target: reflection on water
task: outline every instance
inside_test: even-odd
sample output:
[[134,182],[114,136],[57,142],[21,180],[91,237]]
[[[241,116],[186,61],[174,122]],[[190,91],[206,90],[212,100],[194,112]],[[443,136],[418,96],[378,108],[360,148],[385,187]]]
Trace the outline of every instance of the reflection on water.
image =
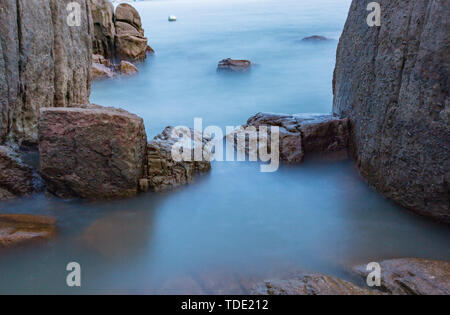
[[[365,184],[350,161],[324,161],[309,160],[300,166],[282,166],[276,173],[260,173],[258,163],[216,162],[209,174],[196,178],[193,184],[168,193],[148,193],[132,199],[110,202],[65,201],[40,195],[0,204],[0,212],[51,214],[58,218],[59,237],[50,243],[0,252],[0,293],[246,293],[253,283],[261,279],[288,275],[298,270],[325,273],[348,278],[348,268],[355,264],[397,257],[421,257],[450,260],[448,227],[430,222],[398,207],[384,199]],[[193,117],[202,117],[206,125],[239,125],[258,111],[285,112],[329,112],[331,108],[331,78],[337,41],[311,44],[298,41],[304,36],[318,34],[337,39],[344,23],[350,0],[302,1],[298,0],[226,1],[179,1],[156,1],[137,3],[148,35],[157,55],[141,66],[138,78],[94,83],[92,101],[100,104],[120,106],[144,117],[148,134],[155,135],[167,125],[192,125]],[[227,57],[248,58],[258,64],[248,76],[221,76],[214,71],[218,61]],[[79,261],[82,271],[82,288],[68,288],[65,283],[67,262]],[[168,14],[176,14],[179,22],[167,23]]]

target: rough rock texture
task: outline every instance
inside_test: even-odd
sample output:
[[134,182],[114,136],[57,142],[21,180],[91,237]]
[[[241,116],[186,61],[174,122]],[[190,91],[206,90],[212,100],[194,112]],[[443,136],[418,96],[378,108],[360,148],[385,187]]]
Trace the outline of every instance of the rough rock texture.
[[93,79],[95,80],[104,79],[109,78],[107,79],[113,78],[117,75],[116,74],[112,68],[100,63],[96,63],[94,62],[92,66],[92,71]]
[[[380,263],[381,269],[381,290],[390,294],[401,295],[450,295],[450,263],[447,262],[412,258],[387,260]],[[354,270],[365,279],[370,271],[366,271],[366,266],[358,266]]]
[[122,60],[120,64],[120,73],[123,75],[134,75],[138,73],[138,68],[137,70],[136,66],[129,62],[125,61]]
[[88,105],[83,108],[44,108],[40,110],[39,133],[39,145],[41,173],[47,184],[47,189],[52,193],[64,198],[71,197],[78,197],[92,199],[118,198],[136,195],[138,191],[138,180],[142,177],[144,164],[146,156],[146,135],[142,119],[123,110],[92,105]]
[[[200,161],[194,161],[194,143],[202,143],[203,148],[211,139],[205,138],[201,139],[200,133],[195,133],[192,129],[182,128],[166,127],[162,133],[158,135],[148,144],[147,151],[147,159],[148,163],[145,177],[141,181],[141,190],[165,191],[192,182],[195,174],[210,171],[211,165],[207,158]],[[189,134],[192,141],[191,161],[175,161],[172,157],[172,146],[183,138],[183,134],[189,139]],[[172,132],[176,132],[179,137],[172,137]]]
[[217,71],[222,72],[220,71],[231,72],[246,72],[250,70],[251,68],[251,62],[247,60],[234,60],[230,58],[223,60],[219,62],[218,66]]
[[329,276],[318,274],[314,274],[310,275],[303,275],[287,280],[270,280],[256,286],[252,291],[253,294],[262,295],[369,295],[378,294],[373,291],[364,289],[344,280],[343,280]]
[[35,191],[35,183],[38,179],[32,168],[22,162],[18,154],[8,147],[4,146],[0,146],[0,200],[4,200],[13,198],[17,196],[23,196],[28,195]]
[[146,58],[147,48],[147,39],[144,35],[144,32],[139,14],[134,7],[125,3],[117,6],[115,14],[115,26],[116,30],[115,41],[116,58],[120,60],[132,61],[143,60]]
[[331,115],[317,114],[296,114],[292,115],[265,113],[258,113],[248,119],[247,124],[242,127],[245,128],[252,126],[259,128],[261,126],[278,126],[280,131],[280,160],[287,163],[301,163],[305,154],[310,153],[328,153],[342,151],[346,151],[349,137],[348,123],[348,119],[340,119]]
[[39,107],[67,106],[73,103],[84,103],[88,101],[90,92],[92,47],[91,41],[92,33],[92,21],[89,0],[75,0],[81,7],[81,26],[71,27],[67,24],[68,11],[66,9],[67,4],[73,0],[3,0],[0,4],[0,68],[0,142],[8,141],[36,143],[37,137],[37,126]]
[[93,46],[93,53],[98,54],[103,56],[107,59],[112,59],[115,55],[115,33],[116,33],[114,21],[114,7],[112,3],[108,0],[90,0],[91,4],[92,12],[92,16],[94,29]]
[[33,241],[41,241],[50,239],[56,235],[56,221],[53,217],[37,215],[35,215],[0,214],[0,247],[9,247]]
[[402,205],[419,213],[450,223],[450,106],[449,89],[450,47],[449,26],[450,2],[445,0],[423,1],[379,0],[382,10],[381,27],[368,27],[365,20],[367,16],[366,2],[354,0],[339,44],[333,85],[334,99],[334,113],[351,119],[352,151],[362,175],[381,193]]

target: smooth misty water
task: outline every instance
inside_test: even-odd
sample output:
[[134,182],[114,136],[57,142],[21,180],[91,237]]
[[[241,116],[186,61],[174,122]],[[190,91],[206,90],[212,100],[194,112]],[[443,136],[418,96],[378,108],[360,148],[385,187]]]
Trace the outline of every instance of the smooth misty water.
[[[430,222],[394,205],[377,194],[364,183],[350,161],[326,162],[307,160],[303,165],[284,166],[276,173],[260,173],[258,163],[214,163],[211,173],[197,178],[191,185],[163,194],[147,193],[134,199],[110,202],[64,201],[42,195],[0,204],[0,212],[51,214],[58,218],[59,237],[50,243],[0,252],[0,293],[245,293],[248,286],[260,279],[283,276],[296,271],[321,272],[347,278],[349,268],[355,264],[397,257],[422,257],[450,260],[448,227]],[[258,111],[294,113],[303,112],[331,112],[331,82],[337,40],[319,43],[300,42],[303,37],[316,34],[338,39],[351,1],[345,0],[304,1],[300,0],[232,0],[186,1],[156,1],[137,3],[150,43],[158,54],[140,66],[140,75],[132,78],[94,83],[92,102],[125,108],[144,117],[149,137],[157,134],[167,125],[193,125],[193,117],[202,117],[205,125],[239,125]],[[226,57],[247,58],[257,64],[250,74],[243,75],[218,75],[215,70],[218,61]],[[72,289],[65,286],[65,265],[71,261],[80,262],[82,269],[82,288]],[[168,14],[178,15],[179,22],[167,23]]]

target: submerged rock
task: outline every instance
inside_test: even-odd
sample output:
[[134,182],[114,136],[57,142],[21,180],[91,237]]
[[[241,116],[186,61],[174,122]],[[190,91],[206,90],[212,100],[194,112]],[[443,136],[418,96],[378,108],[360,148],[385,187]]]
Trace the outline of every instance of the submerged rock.
[[349,282],[330,276],[318,274],[313,274],[309,275],[300,275],[288,280],[270,280],[258,285],[252,290],[252,294],[261,295],[373,295],[378,293],[357,286]]
[[[148,144],[147,151],[147,175],[141,181],[141,189],[144,190],[150,189],[154,191],[165,191],[192,182],[196,173],[202,173],[210,171],[211,167],[210,161],[203,159],[200,161],[194,161],[194,141],[200,144],[204,147],[211,139],[202,137],[201,133],[197,133],[193,130],[188,128],[182,128],[166,127],[162,133],[158,135]],[[192,160],[186,161],[177,161],[172,158],[172,149],[173,145],[182,139],[183,135],[192,140],[191,150],[190,155]],[[177,136],[173,136],[175,133]]]
[[142,177],[145,157],[146,143],[145,127],[141,118],[124,110],[93,105],[87,105],[82,108],[43,108],[40,113],[39,130],[39,146],[41,174],[47,184],[48,191],[63,198],[78,197],[92,199],[99,199],[127,197],[136,195],[138,191],[138,180]]
[[245,72],[250,70],[251,66],[251,62],[247,60],[234,60],[230,58],[223,60],[219,62],[218,66],[217,71],[222,72],[220,71],[237,72]]
[[10,199],[15,197],[28,195],[34,192],[37,179],[37,175],[31,167],[23,163],[18,154],[12,149],[6,146],[0,146],[0,200]]
[[34,241],[41,241],[50,239],[56,235],[56,219],[48,216],[34,215],[1,214],[0,215],[0,247],[10,247]]
[[445,0],[427,1],[400,1],[382,0],[378,1],[382,9],[382,22],[380,27],[369,27],[366,22],[367,14],[365,1],[353,0],[338,48],[333,84],[334,103],[333,108],[335,114],[349,118],[351,123],[351,151],[363,176],[383,195],[420,214],[432,217],[441,221],[450,222],[450,196],[449,192],[450,174],[450,124],[449,105],[450,39],[448,35],[450,2]]
[[[395,259],[382,261],[380,264],[381,268],[381,286],[379,289],[390,294],[401,295],[450,295],[450,264],[449,262],[412,258],[405,258],[403,259]],[[366,266],[358,266],[353,270],[365,279],[370,271],[366,271]]]
[[325,41],[329,40],[329,39],[323,36],[318,35],[314,35],[312,36],[306,37],[301,40],[306,41]]

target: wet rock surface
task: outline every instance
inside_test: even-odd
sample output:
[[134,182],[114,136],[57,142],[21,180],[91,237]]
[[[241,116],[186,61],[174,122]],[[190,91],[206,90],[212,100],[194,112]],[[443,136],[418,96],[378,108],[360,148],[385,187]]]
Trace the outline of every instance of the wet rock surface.
[[65,198],[78,197],[92,199],[103,199],[129,197],[138,194],[138,180],[142,177],[146,150],[146,136],[142,118],[120,109],[102,107],[97,105],[87,105],[83,108],[43,108],[40,113],[39,130],[39,147],[41,174],[47,184],[48,191],[58,196]]
[[[441,261],[411,258],[401,259],[385,260],[380,263],[381,269],[381,286],[379,289],[390,294],[399,295],[450,295],[450,263]],[[370,271],[366,271],[366,266],[358,266],[353,270],[365,279]]]
[[450,196],[449,192],[450,174],[450,126],[449,104],[450,39],[448,35],[450,2],[445,0],[429,1],[398,1],[384,0],[378,1],[382,9],[381,27],[369,27],[365,20],[367,16],[366,3],[354,0],[351,5],[349,15],[339,43],[333,83],[334,102],[333,109],[336,114],[350,119],[352,152],[362,175],[383,195],[416,212],[446,222],[450,222]]
[[[192,182],[196,173],[202,173],[210,171],[211,167],[210,162],[205,159],[198,161],[194,161],[194,142],[200,144],[204,147],[210,139],[202,137],[201,133],[197,133],[193,130],[188,128],[182,128],[166,127],[163,132],[150,141],[147,147],[147,165],[146,176],[141,181],[141,189],[145,191],[149,189],[155,191],[166,191]],[[191,160],[187,161],[183,160],[179,161],[174,160],[172,154],[172,148],[174,144],[183,139],[183,137],[192,140],[190,154]]]
[[269,280],[255,286],[251,292],[252,294],[261,295],[372,295],[377,293],[357,286],[347,281],[326,275],[316,274],[312,274],[308,275],[302,275],[286,280]]
[[56,234],[56,221],[53,217],[37,215],[35,215],[0,214],[0,247],[10,247],[36,241],[44,241],[53,238]]
[[[238,133],[249,127],[255,127],[258,131],[261,126],[265,126],[269,127],[274,126],[279,127],[280,137],[279,144],[280,156],[280,160],[287,163],[298,163],[302,162],[305,154],[312,153],[327,153],[344,152],[346,156],[349,136],[348,119],[340,119],[331,115],[317,114],[296,114],[292,115],[267,113],[258,113],[248,119],[247,124],[240,129]],[[270,141],[267,142],[270,147]],[[269,134],[268,140],[271,138]]]
[[228,58],[219,62],[217,70],[219,72],[246,72],[250,70],[252,65],[250,61],[246,60],[236,60],[229,58]]
[[67,23],[67,13],[66,6],[70,1],[52,0],[29,1],[25,0],[3,0],[0,5],[0,82],[0,142],[7,141],[36,143],[37,137],[38,111],[42,107],[67,106],[73,103],[84,103],[88,102],[90,90],[92,55],[92,20],[89,0],[75,0],[81,6],[81,23],[79,27],[70,27]]
[[316,35],[312,35],[314,36],[309,36],[302,39],[302,41],[308,41],[317,42],[330,40],[324,36]]
[[22,161],[18,153],[11,148],[6,146],[0,146],[0,200],[5,200],[28,195],[32,193],[36,190],[37,183],[39,180],[38,176],[33,169]]

